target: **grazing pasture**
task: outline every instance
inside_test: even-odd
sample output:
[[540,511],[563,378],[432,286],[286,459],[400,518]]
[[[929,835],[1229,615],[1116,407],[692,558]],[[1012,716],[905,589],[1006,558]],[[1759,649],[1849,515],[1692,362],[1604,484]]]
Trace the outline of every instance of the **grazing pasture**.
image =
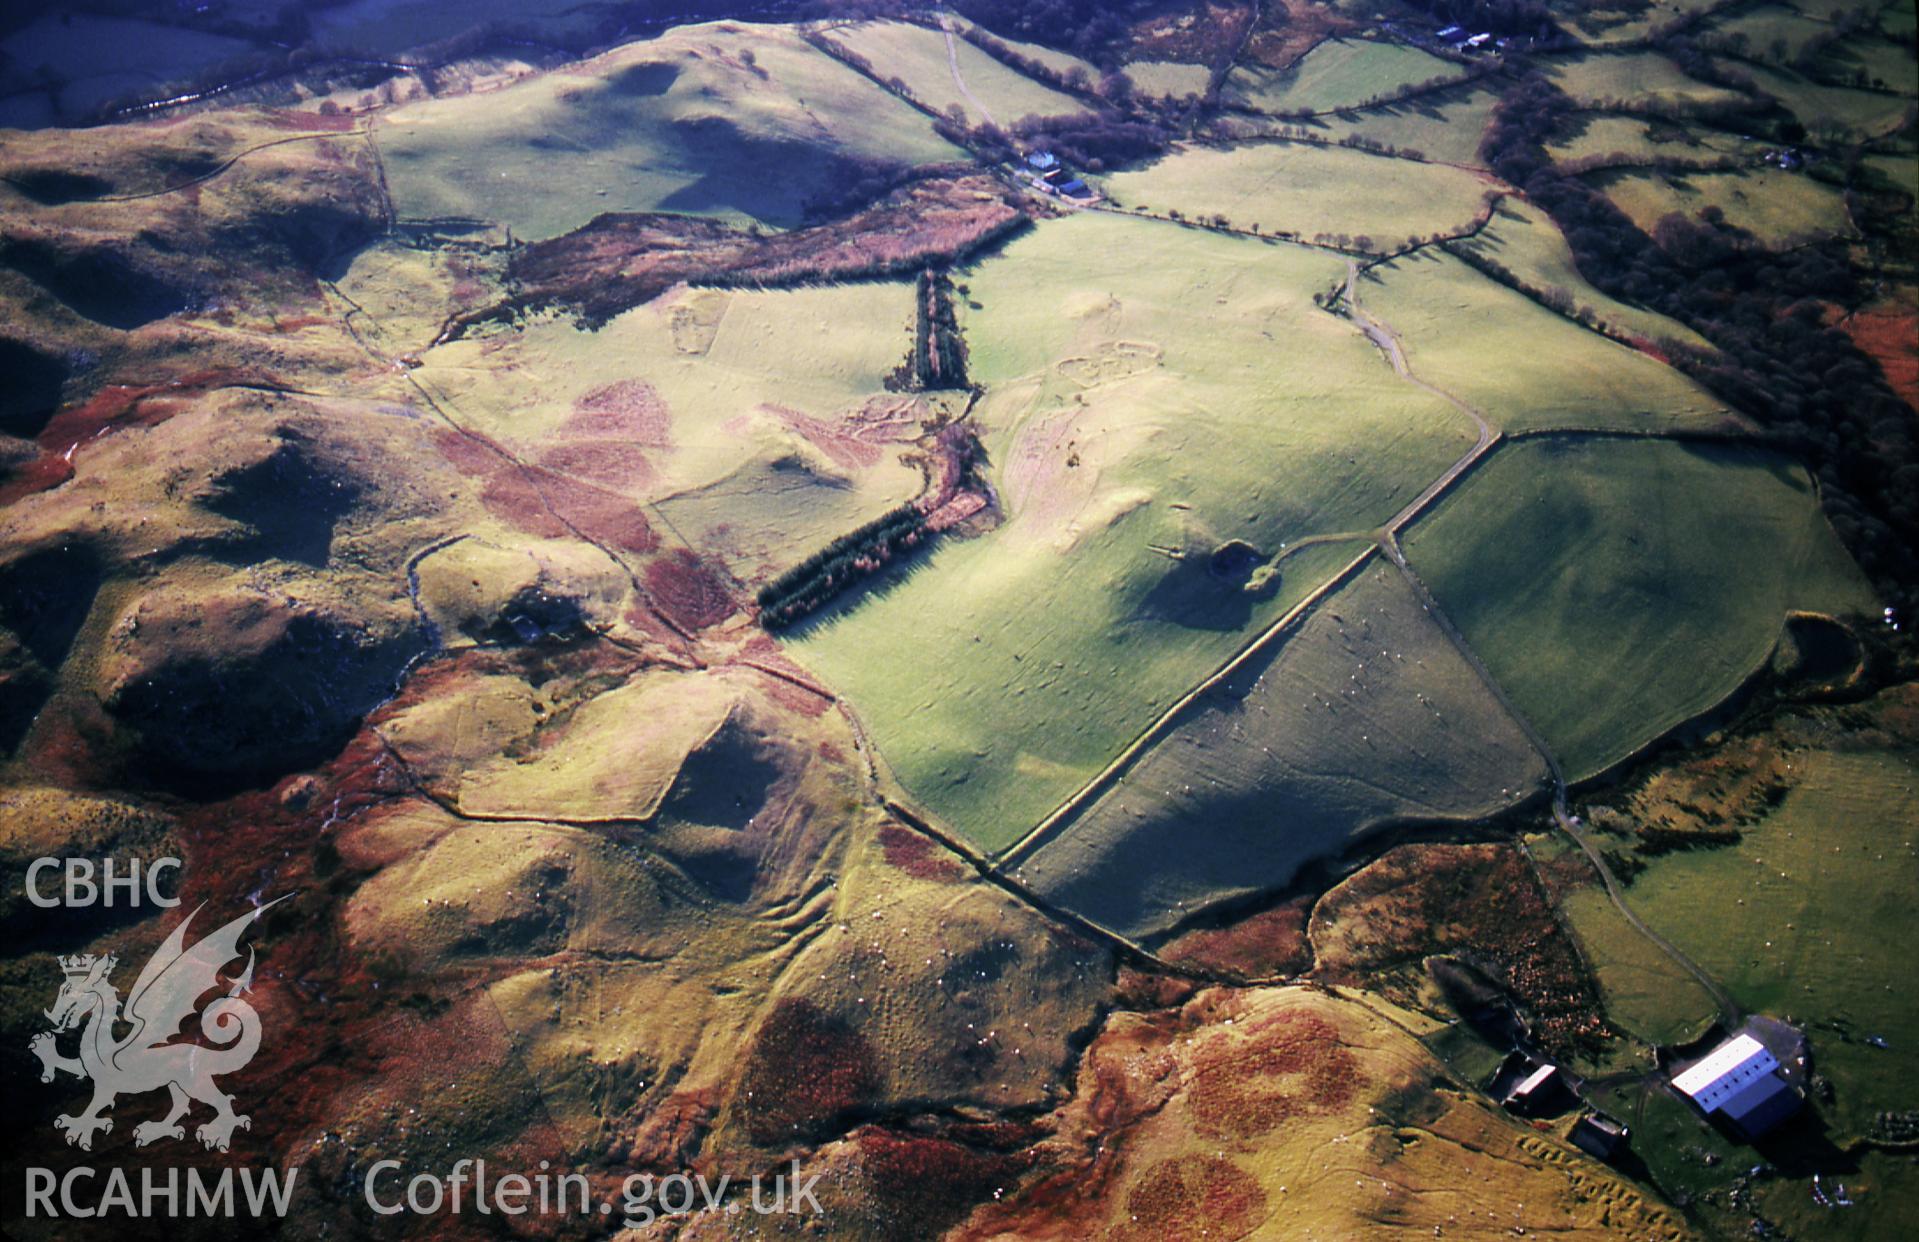
[[[1326,254],[1094,212],[1048,222],[955,276],[969,302],[961,309],[972,374],[988,391],[974,411],[1005,521],[976,540],[948,540],[853,607],[830,612],[790,633],[790,653],[848,696],[898,780],[925,806],[988,852],[1011,844],[1103,767],[1173,702],[1353,557],[1353,547],[1292,547],[1306,537],[1369,530],[1401,507],[1472,444],[1471,424],[1449,405],[1400,381],[1354,325],[1315,308],[1311,296],[1341,278],[1344,261]],[[1214,550],[1240,539],[1280,572],[1220,578],[1208,566]]]
[[687,27],[493,92],[425,100],[395,109],[382,118],[377,135],[396,209],[402,219],[471,218],[507,225],[522,241],[549,238],[572,231],[603,212],[671,211],[784,228],[800,223],[810,200],[835,192],[864,164],[913,165],[961,159],[962,152],[933,133],[930,119],[855,71],[805,43],[791,28],[722,23]]
[[1873,596],[1826,522],[1803,466],[1755,449],[1664,442],[1550,438],[1508,444],[1411,529],[1406,554],[1502,687],[1554,749],[1571,781],[1601,773],[1672,729],[1723,702],[1769,659],[1789,609],[1851,615],[1873,609]]
[[1433,79],[1463,76],[1465,69],[1417,48],[1401,44],[1329,38],[1287,69],[1276,70],[1255,64],[1240,64],[1228,75],[1220,96],[1227,106],[1266,113],[1328,112],[1362,105]]
[[959,79],[948,57],[947,36],[941,31],[906,22],[874,21],[835,26],[826,31],[827,39],[864,59],[880,79],[900,78],[913,98],[944,115],[956,109],[968,125],[976,126],[991,120],[1007,126],[1025,116],[1055,116],[1084,113],[1087,107],[1078,100],[1022,75],[956,35],[951,48],[957,63]]
[[1575,101],[1590,107],[1603,107],[1610,103],[1626,103],[1641,107],[1651,104],[1670,106],[1738,104],[1744,97],[1738,92],[1691,78],[1663,54],[1648,50],[1616,52],[1586,52],[1545,62],[1548,78]]
[[1763,246],[1784,247],[1806,240],[1847,234],[1852,230],[1842,191],[1804,174],[1767,167],[1735,172],[1687,173],[1648,171],[1607,172],[1593,175],[1593,181],[1641,230],[1651,233],[1665,216],[1675,213],[1691,217],[1709,208],[1718,208],[1729,223],[1751,232]]
[[1159,215],[1174,211],[1193,219],[1223,217],[1235,228],[1316,238],[1369,239],[1376,250],[1401,246],[1408,236],[1462,231],[1472,223],[1489,186],[1469,170],[1377,156],[1353,149],[1280,141],[1257,141],[1227,146],[1181,147],[1149,166],[1108,176],[1104,189],[1124,207],[1141,206]]
[[[1370,268],[1357,287],[1362,308],[1396,332],[1416,375],[1479,407],[1493,424],[1508,431],[1569,427],[1653,431],[1715,428],[1730,421],[1725,406],[1702,388],[1657,360],[1582,326],[1486,276],[1454,256],[1425,251]],[[1545,240],[1518,232],[1516,241],[1484,243],[1480,252],[1503,263],[1510,253],[1516,267],[1535,276],[1567,278],[1569,271],[1553,268],[1555,233]],[[1645,329],[1659,328],[1657,318],[1643,312],[1625,316]],[[1574,308],[1593,303],[1566,284]],[[1594,310],[1628,310],[1600,301]]]
[[[1509,197],[1501,202],[1485,230],[1455,245],[1473,259],[1505,268],[1522,285],[1552,297],[1568,311],[1590,308],[1597,321],[1612,331],[1656,343],[1672,341],[1700,350],[1711,350],[1711,344],[1693,330],[1671,318],[1614,299],[1591,285],[1579,271],[1567,240],[1547,214],[1523,199]],[[1634,388],[1629,389],[1608,383],[1607,368],[1575,370],[1578,380],[1564,387],[1598,405],[1610,400],[1624,401],[1628,393],[1671,395],[1673,413],[1688,417],[1713,412],[1719,407],[1699,389],[1674,374],[1657,375],[1636,363],[1623,366]],[[1592,344],[1574,355],[1606,355],[1610,364],[1616,357]]]
[[1397,569],[1376,556],[1357,578],[1322,600],[1298,627],[1205,695],[1103,795],[1012,870],[1054,902],[1132,937],[1160,934],[1216,903],[1283,887],[1308,863],[1344,853],[1369,831],[1394,821],[1478,818],[1513,804],[1543,787],[1547,770],[1528,740],[1421,606]]

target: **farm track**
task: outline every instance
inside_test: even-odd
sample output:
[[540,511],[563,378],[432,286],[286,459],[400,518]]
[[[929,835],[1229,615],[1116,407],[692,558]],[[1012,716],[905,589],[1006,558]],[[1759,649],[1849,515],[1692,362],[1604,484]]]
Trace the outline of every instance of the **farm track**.
[[[1108,765],[1019,840],[998,855],[999,868],[1013,868],[1059,834],[1153,745],[1158,743],[1189,707],[1261,653],[1267,646],[1295,627],[1321,600],[1348,581],[1379,549],[1370,542],[1360,553],[1291,608],[1160,715]],[[1317,543],[1340,541],[1344,535],[1316,536],[1289,546],[1289,552]]]
[[956,86],[962,96],[983,118],[987,124],[997,126],[997,122],[990,110],[971,90],[965,81],[958,62],[957,46],[950,16],[942,14],[940,18],[941,29],[944,36],[949,67]]
[[[1353,320],[1381,352],[1400,379],[1449,403],[1472,420],[1477,434],[1473,446],[1374,533],[1314,535],[1287,547],[1286,554],[1314,544],[1369,537],[1370,545],[1170,707],[1092,779],[987,866],[969,850],[961,850],[980,871],[1055,916],[1060,914],[1017,879],[1017,866],[1070,827],[1084,811],[1178,723],[1194,703],[1299,624],[1325,597],[1342,585],[1378,551],[1402,574],[1421,606],[1545,763],[1553,783],[1552,817],[1556,826],[1580,849],[1596,871],[1612,904],[1632,928],[1700,983],[1719,1008],[1722,1021],[1734,1025],[1742,1015],[1739,1006],[1710,974],[1642,920],[1626,901],[1616,874],[1569,814],[1567,777],[1547,739],[1514,703],[1404,555],[1398,535],[1504,441],[1503,433],[1476,406],[1414,374],[1396,332],[1364,310],[1358,297],[1359,264],[1349,258],[1344,297]],[[1109,929],[1091,925],[1107,937],[1155,960],[1150,951]],[[1084,927],[1088,921],[1075,917],[1071,921]],[[950,846],[943,834],[932,833]]]
[[1036,826],[998,856],[1001,867],[1014,867],[1060,834],[1081,812],[1170,730],[1191,705],[1290,630],[1329,593],[1344,583],[1377,550],[1383,551],[1410,574],[1397,550],[1396,535],[1498,443],[1499,433],[1476,407],[1412,374],[1399,340],[1388,326],[1362,312],[1357,301],[1358,263],[1348,258],[1346,297],[1356,323],[1383,353],[1401,379],[1450,403],[1471,419],[1478,433],[1473,447],[1376,531],[1313,535],[1286,546],[1284,556],[1317,544],[1363,538],[1373,543],[1168,708],[1116,758]]
[[1737,1022],[1742,1012],[1722,986],[1678,948],[1646,924],[1628,905],[1616,876],[1604,858],[1573,822],[1568,805],[1568,782],[1563,769],[1547,740],[1511,699],[1405,557],[1398,538],[1400,531],[1496,446],[1502,436],[1474,406],[1412,374],[1401,345],[1391,328],[1367,314],[1360,306],[1357,293],[1358,265],[1349,260],[1346,301],[1356,321],[1387,356],[1400,378],[1446,400],[1470,416],[1480,430],[1477,444],[1390,522],[1380,536],[1379,546],[1402,574],[1423,607],[1508,716],[1516,723],[1546,764],[1554,784],[1552,814],[1555,824],[1577,845],[1595,869],[1613,905],[1630,926],[1699,982],[1713,999],[1728,1026]]

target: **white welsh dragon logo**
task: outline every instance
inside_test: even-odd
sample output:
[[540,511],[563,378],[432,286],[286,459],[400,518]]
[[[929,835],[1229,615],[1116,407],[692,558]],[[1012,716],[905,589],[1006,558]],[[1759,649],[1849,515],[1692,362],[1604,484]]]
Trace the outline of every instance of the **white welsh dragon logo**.
[[[246,1066],[259,1048],[261,1024],[257,1011],[240,995],[250,989],[253,970],[252,950],[244,973],[232,981],[224,995],[200,1010],[200,1030],[210,1044],[170,1043],[196,1011],[199,998],[221,985],[219,969],[240,955],[239,941],[246,928],[275,902],[261,906],[185,948],[186,931],[198,909],[180,922],[138,975],[122,1013],[119,995],[108,979],[118,959],[88,954],[59,960],[66,978],[51,1009],[44,1012],[55,1028],[34,1037],[29,1047],[43,1064],[42,1082],[52,1081],[57,1070],[93,1080],[94,1094],[84,1113],[54,1119],[70,1143],[91,1151],[96,1133],[111,1131],[113,1120],[105,1114],[118,1097],[167,1088],[172,1102],[165,1118],[140,1124],[134,1131],[137,1146],[185,1135],[179,1122],[196,1100],[214,1108],[215,1116],[195,1130],[207,1148],[227,1151],[234,1130],[250,1128],[250,1118],[233,1112],[231,1097],[218,1088],[215,1078]],[[76,1059],[59,1054],[55,1036],[84,1023]],[[123,1036],[115,1030],[123,1024],[131,1027]]]

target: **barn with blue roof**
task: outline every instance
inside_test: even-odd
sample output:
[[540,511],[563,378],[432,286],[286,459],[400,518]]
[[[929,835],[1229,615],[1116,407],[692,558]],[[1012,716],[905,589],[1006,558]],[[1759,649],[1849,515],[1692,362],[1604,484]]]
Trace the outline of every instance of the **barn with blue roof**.
[[1779,1061],[1766,1047],[1750,1035],[1742,1033],[1673,1078],[1672,1085],[1709,1117],[1721,1116],[1748,1141],[1756,1140],[1798,1112],[1803,1099],[1779,1074]]

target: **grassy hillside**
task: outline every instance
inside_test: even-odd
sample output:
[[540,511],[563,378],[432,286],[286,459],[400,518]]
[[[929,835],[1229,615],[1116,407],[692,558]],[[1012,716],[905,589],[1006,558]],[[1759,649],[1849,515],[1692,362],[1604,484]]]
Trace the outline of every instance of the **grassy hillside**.
[[951,44],[960,77],[956,82],[945,33],[914,24],[887,21],[855,23],[831,28],[827,33],[832,41],[864,58],[881,79],[900,78],[915,99],[943,114],[957,108],[967,124],[976,126],[990,120],[1007,126],[1027,115],[1050,116],[1082,113],[1087,109],[1080,101],[1022,75],[955,35]]
[[537,321],[509,338],[464,340],[433,350],[416,376],[469,426],[553,469],[658,507],[674,529],[751,581],[798,561],[834,537],[919,492],[922,477],[898,458],[934,407],[920,399],[884,392],[884,377],[908,354],[913,320],[911,284],[871,284],[775,291],[686,291],[622,314],[596,333],[551,318]]
[[1691,78],[1661,53],[1648,50],[1624,52],[1592,52],[1546,62],[1547,76],[1572,99],[1589,106],[1602,106],[1610,101],[1627,102],[1642,106],[1652,103],[1671,105],[1732,104],[1745,98],[1737,92]]
[[1487,277],[1453,256],[1424,251],[1371,269],[1358,285],[1362,309],[1391,327],[1401,340],[1409,364],[1418,376],[1479,407],[1491,422],[1506,430],[1567,427],[1649,430],[1714,427],[1725,422],[1725,407],[1705,390],[1662,363],[1577,324]]
[[[1503,266],[1528,288],[1563,293],[1574,308],[1590,307],[1601,323],[1615,330],[1654,342],[1674,341],[1697,349],[1710,350],[1710,344],[1690,328],[1663,315],[1615,300],[1590,284],[1579,271],[1565,237],[1547,214],[1523,199],[1507,198],[1500,204],[1488,226],[1474,237],[1461,241],[1457,246],[1478,259]],[[1697,408],[1706,396],[1686,383],[1687,396],[1677,402],[1676,409]],[[1585,371],[1569,388],[1589,393],[1601,377]],[[1656,387],[1677,393],[1682,389],[1663,377]],[[1646,374],[1636,365],[1627,368],[1636,382]]]
[[1346,851],[1367,830],[1396,819],[1484,816],[1532,793],[1547,778],[1543,761],[1437,626],[1425,616],[1399,571],[1377,556],[1359,577],[1322,601],[1293,635],[1194,705],[1177,726],[1125,773],[1124,779],[1015,870],[1020,878],[1067,908],[1136,938],[1164,931],[1214,902],[1285,886],[1304,863]]
[[1910,109],[1915,86],[1910,61],[1888,62],[1880,72],[1893,74],[1894,91],[1865,90],[1827,84],[1809,78],[1792,69],[1739,62],[1733,68],[1752,77],[1762,91],[1781,102],[1814,136],[1826,135],[1826,140],[1857,141],[1897,131]]
[[1333,39],[1321,43],[1288,70],[1274,70],[1255,65],[1239,65],[1229,74],[1222,91],[1222,102],[1230,106],[1271,113],[1305,111],[1320,112],[1353,107],[1432,79],[1462,76],[1464,69],[1423,51],[1402,44]]
[[1479,148],[1496,102],[1496,96],[1489,90],[1463,86],[1352,114],[1326,116],[1300,122],[1310,133],[1336,140],[1352,134],[1439,162],[1479,166]]
[[1315,547],[1286,558],[1269,594],[1212,578],[1204,564],[1217,545],[1237,537],[1270,557],[1309,534],[1369,529],[1406,502],[1471,444],[1469,423],[1446,405],[1400,382],[1352,325],[1313,308],[1311,294],[1338,279],[1344,265],[1332,256],[1089,212],[1046,224],[959,277],[973,304],[964,314],[972,375],[989,387],[976,412],[1007,521],[982,539],[944,542],[914,570],[849,611],[827,617],[796,635],[791,652],[846,693],[907,790],[987,850],[1011,843],[1099,769],[1172,702],[1350,557],[1350,549]]
[[1230,146],[1182,147],[1148,167],[1108,177],[1104,188],[1125,207],[1142,206],[1159,215],[1174,209],[1191,218],[1223,216],[1236,228],[1295,234],[1306,239],[1323,236],[1371,237],[1381,249],[1401,244],[1408,235],[1459,231],[1471,223],[1488,187],[1469,171],[1371,155],[1357,150],[1299,143],[1262,141]]
[[[1842,1147],[1875,1130],[1882,1110],[1904,1107],[1919,1053],[1899,1035],[1911,1010],[1901,990],[1907,951],[1900,937],[1887,934],[1909,907],[1907,896],[1919,875],[1910,827],[1919,813],[1909,727],[1856,731],[1815,715],[1787,722],[1792,744],[1788,787],[1774,806],[1740,826],[1737,843],[1654,856],[1627,890],[1635,911],[1723,983],[1737,1001],[1751,1011],[1789,1015],[1812,1033],[1816,1071],[1833,1089],[1818,1106],[1824,1139]],[[1844,1182],[1861,1189],[1844,1218],[1812,1201],[1798,1185],[1769,1189],[1760,1206],[1768,1215],[1806,1237],[1906,1236],[1915,1228],[1911,1161],[1868,1157]],[[1699,1162],[1701,1145],[1739,1168],[1723,1137],[1703,1131],[1681,1105],[1659,1106],[1650,1096],[1635,1143],[1663,1187],[1695,1194],[1722,1186],[1728,1175]],[[1566,908],[1605,981],[1619,977],[1618,961],[1640,955],[1636,940],[1597,891],[1585,891]],[[1677,983],[1628,998],[1638,1021],[1679,1030],[1697,1020],[1697,996]],[[1911,694],[1900,691],[1905,702],[1889,704],[1874,726],[1911,718]],[[1851,709],[1857,723],[1873,706]]]
[[1737,136],[1698,126],[1688,126],[1665,121],[1649,121],[1638,117],[1593,112],[1582,114],[1580,129],[1547,146],[1548,153],[1561,164],[1589,158],[1625,157],[1619,162],[1711,161],[1731,156],[1756,158],[1764,144],[1741,141]]
[[1643,230],[1650,233],[1664,216],[1676,212],[1690,217],[1709,207],[1719,207],[1728,222],[1753,233],[1762,245],[1785,246],[1811,238],[1846,234],[1851,228],[1842,191],[1801,173],[1769,168],[1756,168],[1738,172],[1685,174],[1650,172],[1596,173],[1594,183]]
[[1204,65],[1183,62],[1142,60],[1130,62],[1123,67],[1122,72],[1140,95],[1177,98],[1204,94],[1211,80],[1211,70]]
[[784,227],[799,223],[807,200],[842,186],[853,159],[913,165],[959,158],[961,153],[932,132],[930,120],[856,72],[804,43],[790,28],[725,23],[685,28],[492,93],[429,100],[397,109],[383,119],[378,136],[396,209],[402,218],[468,217],[506,224],[522,239],[543,239],[571,231],[602,212],[674,211]]
[[1657,441],[1546,440],[1508,444],[1410,531],[1408,557],[1517,706],[1541,730],[1574,781],[1602,771],[1676,725],[1722,701],[1768,658],[1789,609],[1844,613],[1869,611],[1875,601],[1824,519],[1803,468],[1758,450],[1698,447]]

